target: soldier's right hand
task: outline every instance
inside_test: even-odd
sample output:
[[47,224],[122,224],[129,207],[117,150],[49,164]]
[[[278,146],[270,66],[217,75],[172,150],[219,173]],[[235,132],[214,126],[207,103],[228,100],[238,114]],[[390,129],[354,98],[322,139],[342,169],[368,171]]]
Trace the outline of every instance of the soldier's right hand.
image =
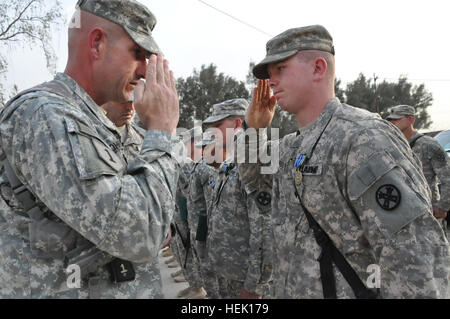
[[276,104],[276,98],[271,95],[271,90],[269,86],[268,80],[258,80],[258,86],[254,89],[252,101],[247,111],[245,118],[248,127],[257,128],[264,128],[269,126],[273,118],[275,112]]
[[173,72],[169,69],[168,62],[162,55],[151,55],[148,63],[146,75],[146,81],[141,80],[137,86],[134,93],[134,105],[140,119],[148,130],[163,130],[173,134],[178,124],[179,116],[179,99],[177,94]]

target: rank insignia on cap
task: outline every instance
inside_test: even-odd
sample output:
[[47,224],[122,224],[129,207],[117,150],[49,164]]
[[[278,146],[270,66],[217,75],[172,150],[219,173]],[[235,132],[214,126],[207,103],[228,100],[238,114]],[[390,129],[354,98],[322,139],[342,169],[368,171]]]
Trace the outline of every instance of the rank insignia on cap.
[[257,198],[258,203],[264,206],[266,206],[270,204],[271,202],[271,195],[267,192],[263,191],[258,194],[256,200]]
[[393,186],[395,185],[384,185],[378,188],[376,192],[376,200],[382,209],[390,211],[393,210],[400,204],[401,200],[401,194],[397,187]]

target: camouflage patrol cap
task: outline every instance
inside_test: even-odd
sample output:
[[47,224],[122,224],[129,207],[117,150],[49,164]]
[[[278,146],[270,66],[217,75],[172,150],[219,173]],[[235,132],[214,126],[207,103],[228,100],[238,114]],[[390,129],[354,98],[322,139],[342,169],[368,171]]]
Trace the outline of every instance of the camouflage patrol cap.
[[215,137],[212,131],[208,130],[203,133],[202,140],[195,144],[195,147],[201,147],[209,145],[214,143],[215,141]]
[[415,116],[415,108],[411,106],[407,105],[398,105],[389,109],[389,113],[387,117],[385,118],[388,120],[395,119],[399,119],[410,116]]
[[202,128],[199,126],[197,126],[187,131],[182,132],[179,136],[182,138],[183,143],[186,143],[190,141],[196,141],[200,139],[202,139]]
[[296,54],[297,52],[305,50],[316,50],[328,52],[334,55],[335,52],[332,38],[328,31],[321,25],[314,25],[303,27],[290,29],[278,35],[267,42],[266,49],[266,57],[258,64],[253,69],[253,73],[256,78],[261,79],[267,79],[269,76],[267,69],[268,64],[282,61]]
[[217,122],[231,116],[240,116],[244,117],[248,106],[248,101],[242,98],[236,98],[238,99],[233,99],[222,102],[218,104],[213,105],[213,110],[212,115],[203,121],[203,124],[209,124]]
[[77,8],[90,13],[119,25],[122,26],[129,36],[141,47],[151,53],[157,54],[162,53],[152,36],[152,32],[157,22],[155,16],[142,4],[134,0],[79,0],[77,4]]

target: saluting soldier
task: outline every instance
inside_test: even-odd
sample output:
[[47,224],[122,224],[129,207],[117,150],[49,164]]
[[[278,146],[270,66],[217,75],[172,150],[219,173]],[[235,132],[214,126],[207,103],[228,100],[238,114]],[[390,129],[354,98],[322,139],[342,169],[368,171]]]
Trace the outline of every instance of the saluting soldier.
[[[1,161],[10,168],[1,176],[0,222],[0,298],[160,298],[161,278],[155,280],[151,271],[161,246],[167,235],[174,210],[175,195],[178,177],[178,164],[172,153],[172,138],[179,119],[179,104],[173,75],[151,34],[156,22],[154,15],[143,5],[133,0],[80,0],[77,5],[80,17],[80,26],[69,29],[69,57],[65,72],[57,74],[54,80],[21,93],[6,105],[0,114],[1,146]],[[134,107],[146,129],[141,149],[135,158],[129,162],[122,146],[121,135],[117,128],[105,115],[99,106],[111,101],[122,102],[129,101],[134,89]],[[72,277],[65,272],[73,268]]]
[[[433,216],[427,183],[409,146],[398,130],[375,114],[341,103],[334,95],[335,68],[334,47],[331,35],[323,26],[315,25],[290,29],[271,39],[267,44],[267,54],[263,61],[254,67],[253,74],[260,80],[254,92],[253,100],[246,114],[245,125],[249,130],[238,138],[238,145],[244,142],[251,155],[258,156],[260,148],[271,145],[272,153],[279,156],[279,167],[269,175],[261,175],[261,164],[240,158],[238,162],[241,179],[249,191],[258,191],[261,178],[272,182],[272,219],[274,238],[274,298],[449,298],[450,252],[448,242],[441,227]],[[298,124],[298,131],[268,144],[265,129],[271,123],[277,102],[284,111],[295,114]],[[246,134],[250,140],[243,140]]]

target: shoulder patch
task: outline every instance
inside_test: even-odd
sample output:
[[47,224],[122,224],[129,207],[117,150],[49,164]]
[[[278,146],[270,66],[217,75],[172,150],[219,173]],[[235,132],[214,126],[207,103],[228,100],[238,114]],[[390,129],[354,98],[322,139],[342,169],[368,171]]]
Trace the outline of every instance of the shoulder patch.
[[401,201],[401,194],[399,190],[396,186],[390,184],[386,184],[378,188],[375,194],[377,203],[382,209],[390,211],[396,209],[394,208],[398,207]]
[[260,205],[267,206],[271,203],[271,194],[267,192],[263,191],[261,192],[259,192],[256,198],[256,199]]

